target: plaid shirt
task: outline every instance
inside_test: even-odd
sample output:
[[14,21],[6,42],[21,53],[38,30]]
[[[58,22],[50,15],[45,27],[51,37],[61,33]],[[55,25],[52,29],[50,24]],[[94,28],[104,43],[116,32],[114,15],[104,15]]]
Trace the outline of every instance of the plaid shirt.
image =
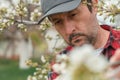
[[115,30],[111,28],[111,27],[106,25],[102,25],[101,27],[106,30],[110,31],[110,34],[107,42],[105,46],[104,47],[103,52],[102,50],[103,55],[105,55],[109,60],[113,54],[114,56],[114,54],[116,50],[116,49],[120,48],[120,31]]
[[[106,30],[110,31],[110,34],[107,42],[105,46],[104,47],[103,51],[102,52],[103,56],[104,54],[106,58],[107,56],[108,60],[110,59],[112,55],[114,55],[116,49],[120,48],[120,31],[115,30],[111,27],[107,25],[101,25],[102,28]],[[52,70],[52,72],[50,72],[48,78],[49,76],[49,80],[53,80],[59,75],[53,71],[55,70]],[[65,50],[60,53],[63,54],[67,54],[70,50],[71,52],[72,47],[70,46],[68,46]]]

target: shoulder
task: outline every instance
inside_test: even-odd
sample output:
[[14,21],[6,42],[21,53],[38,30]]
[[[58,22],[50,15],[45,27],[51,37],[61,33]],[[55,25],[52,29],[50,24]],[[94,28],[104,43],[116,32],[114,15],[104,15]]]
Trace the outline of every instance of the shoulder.
[[65,49],[60,52],[60,54],[66,54],[74,48],[71,46],[67,46]]
[[111,32],[115,39],[116,38],[120,38],[120,30],[117,30],[111,26],[107,25],[101,25],[102,28],[106,30]]
[[114,30],[113,28],[112,33],[115,38],[120,38],[120,30]]

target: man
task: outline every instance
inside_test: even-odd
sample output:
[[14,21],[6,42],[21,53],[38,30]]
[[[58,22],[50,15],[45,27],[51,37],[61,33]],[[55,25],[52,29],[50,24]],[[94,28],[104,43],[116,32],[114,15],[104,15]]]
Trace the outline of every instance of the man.
[[[98,53],[103,53],[108,59],[112,58],[110,57],[116,52],[114,51],[120,47],[120,32],[118,31],[113,30],[110,26],[104,25],[99,25],[99,24],[96,17],[97,11],[97,6],[98,0],[41,0],[42,10],[43,11],[43,15],[40,20],[39,23],[46,17],[48,17],[48,18],[56,29],[62,36],[66,42],[67,43],[71,46],[73,47],[76,46],[81,46],[84,44],[92,44]],[[69,51],[70,50],[65,50],[65,52]],[[114,59],[113,62],[115,61]]]

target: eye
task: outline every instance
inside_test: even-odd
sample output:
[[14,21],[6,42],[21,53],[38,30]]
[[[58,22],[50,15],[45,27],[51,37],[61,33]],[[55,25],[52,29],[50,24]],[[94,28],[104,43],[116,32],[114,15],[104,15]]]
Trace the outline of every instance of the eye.
[[71,16],[73,17],[77,14],[75,13],[71,14]]
[[73,19],[77,17],[77,13],[71,13],[69,16],[69,18]]
[[57,20],[53,23],[56,25],[61,24],[62,21],[61,20]]

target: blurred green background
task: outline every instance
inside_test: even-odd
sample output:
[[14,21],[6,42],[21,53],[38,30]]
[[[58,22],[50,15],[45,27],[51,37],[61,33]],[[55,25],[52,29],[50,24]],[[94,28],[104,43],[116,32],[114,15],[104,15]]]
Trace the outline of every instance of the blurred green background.
[[37,5],[35,4],[39,4],[38,0],[0,0],[0,80],[27,80],[27,78],[29,75],[33,75],[34,71],[35,73],[35,68],[28,68],[28,66],[24,62],[30,58],[40,59],[40,54],[45,53],[46,49],[47,49],[47,45],[45,41],[44,34],[44,30],[46,29],[42,30],[40,28],[42,27],[39,25],[34,25],[34,21],[35,22],[37,23],[37,19],[41,16],[39,16],[40,13],[39,8],[41,8]]
[[0,80],[27,80],[27,76],[30,75],[32,75],[35,70],[34,68],[24,69],[20,69],[18,65],[19,65],[18,62],[18,60],[4,59],[0,59]]

